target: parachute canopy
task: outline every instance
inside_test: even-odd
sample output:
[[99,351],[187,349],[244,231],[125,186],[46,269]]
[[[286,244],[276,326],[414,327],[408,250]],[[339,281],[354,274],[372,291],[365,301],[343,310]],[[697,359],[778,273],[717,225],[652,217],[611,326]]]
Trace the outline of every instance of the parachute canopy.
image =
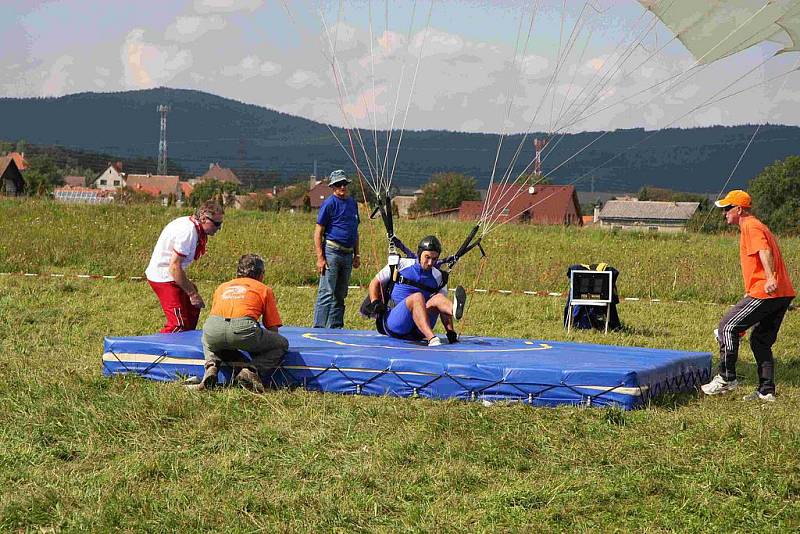
[[765,41],[776,42],[784,47],[780,52],[800,51],[800,0],[719,0],[706,2],[697,0],[637,0],[646,8],[655,14],[676,36],[701,64],[706,64],[728,56]]

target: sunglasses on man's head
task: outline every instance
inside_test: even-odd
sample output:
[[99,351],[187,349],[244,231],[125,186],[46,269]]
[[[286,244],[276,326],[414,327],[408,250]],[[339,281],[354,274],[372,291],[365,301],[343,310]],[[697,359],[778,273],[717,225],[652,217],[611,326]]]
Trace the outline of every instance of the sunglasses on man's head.
[[731,205],[727,206],[726,205],[723,209],[724,212],[726,213],[735,208],[737,206]]

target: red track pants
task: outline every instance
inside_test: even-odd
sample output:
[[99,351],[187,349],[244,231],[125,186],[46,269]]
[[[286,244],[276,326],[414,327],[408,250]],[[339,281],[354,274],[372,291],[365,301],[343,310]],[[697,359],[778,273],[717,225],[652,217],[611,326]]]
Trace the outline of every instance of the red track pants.
[[191,304],[188,294],[184,291],[174,282],[155,282],[148,280],[148,282],[157,296],[159,300],[166,318],[166,325],[159,331],[162,333],[175,333],[195,329],[197,325],[201,309]]

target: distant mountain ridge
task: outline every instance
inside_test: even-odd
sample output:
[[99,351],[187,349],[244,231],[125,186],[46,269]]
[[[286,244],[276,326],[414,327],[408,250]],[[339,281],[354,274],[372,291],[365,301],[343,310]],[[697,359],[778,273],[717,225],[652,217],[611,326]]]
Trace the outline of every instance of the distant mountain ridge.
[[[136,156],[157,157],[159,130],[158,104],[170,104],[167,131],[169,159],[194,174],[201,175],[212,161],[228,167],[248,167],[279,172],[285,177],[312,173],[315,159],[321,176],[336,168],[353,168],[326,125],[280,112],[194,90],[159,88],[146,90],[111,93],[81,93],[55,98],[0,98],[0,139],[55,145],[131,158]],[[695,192],[716,192],[721,188],[754,132],[755,125],[664,130],[633,148],[629,147],[654,134],[641,129],[619,130],[609,133],[554,172],[550,178],[554,183],[574,183],[580,190],[634,191],[645,185]],[[442,131],[406,131],[404,136],[393,183],[406,187],[422,185],[436,171],[458,171],[474,176],[482,188],[488,184],[499,135]],[[771,125],[763,126],[728,187],[743,186],[765,166],[793,154],[800,154],[800,127]],[[600,131],[565,135],[546,158],[542,166],[545,174],[599,137]],[[533,157],[532,138],[543,134],[530,133],[515,171],[519,172]],[[523,136],[516,134],[505,139],[502,160],[507,162]],[[331,128],[345,142],[347,132],[339,128]],[[372,132],[361,131],[371,139]]]

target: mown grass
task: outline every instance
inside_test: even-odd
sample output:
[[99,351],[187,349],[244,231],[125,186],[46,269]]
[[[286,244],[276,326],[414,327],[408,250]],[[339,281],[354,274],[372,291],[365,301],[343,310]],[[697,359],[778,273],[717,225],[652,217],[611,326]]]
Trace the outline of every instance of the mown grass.
[[[790,531],[800,529],[800,357],[798,312],[789,312],[775,350],[778,363],[779,403],[747,404],[734,397],[707,399],[693,394],[662,398],[644,410],[534,409],[518,405],[483,406],[471,403],[313,394],[302,391],[271,391],[262,396],[231,388],[200,396],[175,385],[101,376],[102,336],[151,333],[163,322],[156,299],[145,282],[1,276],[0,287],[0,530],[179,531],[529,531],[602,530],[667,531]],[[626,330],[607,335],[583,332],[566,335],[560,325],[562,300],[521,295],[473,294],[463,328],[467,333],[711,351],[715,348],[710,332],[726,308],[725,304],[625,302],[620,309]],[[68,235],[63,225],[102,226],[112,219],[121,224],[119,247],[111,237],[80,238],[67,244],[55,239],[38,249],[47,257],[38,270],[79,273],[90,267],[136,275],[147,258],[118,258],[130,243],[148,250],[161,225],[174,214],[139,208],[129,213],[103,207],[94,221],[92,208],[63,208],[33,203],[30,209],[49,221],[51,235]],[[213,278],[227,274],[240,251],[293,246],[291,260],[304,257],[297,236],[309,234],[294,218],[231,213],[221,234],[195,272],[204,295],[214,290]],[[3,271],[31,271],[17,261],[37,256],[25,237],[46,235],[24,223],[26,210],[5,202],[0,221]],[[282,281],[274,287],[285,324],[309,325],[314,289],[292,287],[302,276],[273,256],[269,272]],[[345,322],[356,329],[370,326],[355,313],[361,292],[351,293]],[[749,388],[756,377],[751,353],[744,346],[740,371]],[[711,263],[697,262],[698,279],[730,276]],[[522,256],[509,253],[496,268],[506,277]],[[133,218],[154,231],[146,239],[124,226]],[[561,231],[546,230],[539,244],[556,243]],[[734,238],[706,238],[735,249]],[[563,241],[595,238],[564,232]],[[459,225],[442,225],[442,231],[458,234]],[[427,233],[427,228],[407,226],[408,233]],[[665,251],[682,240],[663,239]],[[506,239],[521,243],[516,228]],[[249,232],[263,225],[262,233],[251,238]]]

